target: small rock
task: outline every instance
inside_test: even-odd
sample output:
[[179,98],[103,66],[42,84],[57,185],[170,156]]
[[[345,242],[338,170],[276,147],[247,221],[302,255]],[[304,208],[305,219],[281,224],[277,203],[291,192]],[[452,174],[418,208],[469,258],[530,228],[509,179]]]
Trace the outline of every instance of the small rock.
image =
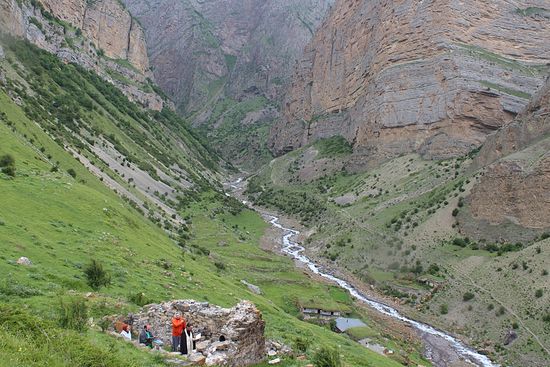
[[309,364],[305,365],[305,367],[314,367],[314,365],[312,364]]
[[215,353],[208,356],[205,361],[207,366],[213,366],[217,365],[221,366],[226,365],[227,359],[227,355],[224,353]]
[[506,336],[505,337],[503,344],[505,345],[509,345],[510,344],[517,339],[518,335],[517,334],[514,330],[509,330]]
[[17,260],[17,264],[20,265],[27,266],[31,266],[32,264],[31,260],[26,257],[21,257]]
[[297,360],[302,361],[306,360],[308,358],[304,355],[298,355],[300,356],[296,357]]
[[279,358],[278,358],[268,361],[268,364],[273,365],[277,364],[281,362],[281,359]]
[[277,355],[277,351],[273,350],[269,350],[268,352],[268,356],[272,357],[276,355]]
[[250,291],[255,294],[260,295],[262,294],[261,288],[257,286],[247,282],[248,281],[242,280],[241,279],[241,283],[247,286]]
[[231,344],[231,342],[229,341],[224,341],[222,342],[216,342],[212,344],[211,349],[215,351],[227,350]]
[[206,362],[206,357],[203,355],[199,353],[193,353],[188,357],[188,361],[196,365],[204,365]]
[[199,352],[201,352],[207,349],[209,345],[210,344],[206,341],[201,341],[196,344],[196,350]]

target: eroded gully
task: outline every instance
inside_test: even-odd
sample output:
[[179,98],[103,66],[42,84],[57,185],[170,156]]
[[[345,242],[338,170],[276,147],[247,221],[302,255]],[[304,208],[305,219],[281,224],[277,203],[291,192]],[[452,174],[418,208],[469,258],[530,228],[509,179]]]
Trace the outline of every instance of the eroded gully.
[[[332,282],[349,292],[351,296],[367,305],[378,312],[384,315],[409,325],[415,329],[420,336],[425,346],[425,356],[437,367],[449,367],[458,366],[464,363],[482,367],[499,367],[499,365],[490,360],[487,356],[481,354],[451,335],[427,324],[412,319],[403,315],[394,308],[368,297],[347,281],[336,276],[329,270],[323,268],[304,254],[305,248],[293,240],[301,232],[288,228],[281,224],[279,217],[262,211],[264,218],[274,227],[282,231],[282,252],[308,268],[311,272]],[[246,183],[240,178],[229,185],[234,196],[253,209],[256,209],[243,199],[243,193]]]

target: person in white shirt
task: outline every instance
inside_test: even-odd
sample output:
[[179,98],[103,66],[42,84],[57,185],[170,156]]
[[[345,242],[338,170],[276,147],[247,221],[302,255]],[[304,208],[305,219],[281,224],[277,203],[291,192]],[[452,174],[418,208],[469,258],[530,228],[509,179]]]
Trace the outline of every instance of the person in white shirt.
[[130,327],[129,325],[125,324],[124,324],[121,331],[120,335],[125,339],[127,340],[131,340],[132,338]]

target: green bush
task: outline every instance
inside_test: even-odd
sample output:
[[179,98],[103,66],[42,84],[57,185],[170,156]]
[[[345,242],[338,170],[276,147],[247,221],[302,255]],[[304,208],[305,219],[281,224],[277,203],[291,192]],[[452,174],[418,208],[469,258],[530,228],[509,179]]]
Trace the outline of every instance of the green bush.
[[67,171],[68,174],[74,178],[76,178],[77,175],[75,170],[73,168],[69,168]]
[[296,337],[294,341],[294,346],[297,351],[303,353],[305,353],[308,349],[310,345],[310,341],[308,338],[302,337],[298,336],[300,337]]
[[111,278],[109,274],[104,270],[102,264],[93,258],[89,265],[88,264],[84,270],[84,273],[87,279],[87,283],[92,289],[98,291],[101,287],[108,286],[111,282]]
[[323,346],[314,355],[312,359],[313,364],[317,367],[342,367],[341,358],[339,352],[335,349],[328,347]]
[[145,293],[141,292],[136,292],[138,293],[131,294],[128,296],[128,300],[133,303],[139,306],[143,306],[152,303],[153,301],[146,296]]
[[2,168],[2,172],[7,175],[13,177],[16,175],[15,160],[13,156],[9,154],[3,155],[5,156],[0,157],[0,168]]
[[463,294],[463,301],[466,302],[471,300],[476,296],[471,292],[467,292]]
[[441,304],[440,307],[440,312],[443,316],[444,315],[448,313],[448,305],[446,304]]
[[7,154],[0,157],[0,167],[4,167],[13,166],[15,165],[15,160],[13,156],[9,154]]
[[17,176],[16,175],[16,170],[14,166],[8,166],[3,168],[2,167],[2,172],[7,175],[13,177]]
[[543,290],[541,289],[537,289],[535,293],[535,297],[540,298],[543,296]]
[[86,330],[87,326],[88,314],[88,309],[84,300],[82,299],[77,298],[66,301],[62,299],[60,303],[59,316],[59,323],[61,327],[78,331],[82,331]]

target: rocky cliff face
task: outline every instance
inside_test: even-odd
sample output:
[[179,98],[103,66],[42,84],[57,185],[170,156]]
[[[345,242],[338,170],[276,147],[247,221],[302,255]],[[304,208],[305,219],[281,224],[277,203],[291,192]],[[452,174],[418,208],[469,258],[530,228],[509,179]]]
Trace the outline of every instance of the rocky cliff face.
[[550,219],[548,215],[550,204],[550,79],[538,95],[515,121],[488,137],[475,162],[479,166],[487,166],[483,176],[473,188],[467,200],[468,213],[458,218],[463,230],[471,237],[511,241],[522,241],[529,240],[550,228]]
[[145,28],[155,78],[166,93],[186,112],[197,111],[218,93],[223,92],[223,86],[227,87],[231,96],[243,95],[247,89],[259,89],[271,97],[281,93],[281,85],[288,76],[294,60],[311,37],[313,31],[321,21],[332,0],[288,0],[278,1],[252,0],[206,1],[184,0],[123,0],[131,13],[138,18]]
[[25,38],[32,43],[55,54],[67,62],[74,62],[94,71],[117,86],[130,98],[151,109],[160,110],[164,103],[162,98],[152,91],[147,78],[152,77],[150,73],[144,33],[140,25],[117,0],[101,0],[90,2],[83,0],[42,0],[36,4],[28,1],[3,0],[0,4],[0,29],[14,36]]
[[511,121],[527,103],[531,94],[541,85],[550,57],[550,45],[546,35],[550,33],[550,22],[543,8],[549,5],[544,1],[434,1],[340,0],[306,48],[303,58],[297,63],[294,78],[284,105],[284,119],[272,128],[269,146],[278,155],[321,138],[340,134],[353,144],[360,161],[366,157],[377,160],[416,150],[431,159],[460,155],[481,144],[488,133]]
[[246,169],[254,169],[272,159],[265,143],[269,127],[279,116],[279,105],[294,64],[334,0],[229,0],[221,2],[217,0],[124,0],[129,10],[145,28],[151,63],[156,81],[176,104],[180,112],[190,119],[192,124],[202,130],[219,153],[231,162],[244,165]]

